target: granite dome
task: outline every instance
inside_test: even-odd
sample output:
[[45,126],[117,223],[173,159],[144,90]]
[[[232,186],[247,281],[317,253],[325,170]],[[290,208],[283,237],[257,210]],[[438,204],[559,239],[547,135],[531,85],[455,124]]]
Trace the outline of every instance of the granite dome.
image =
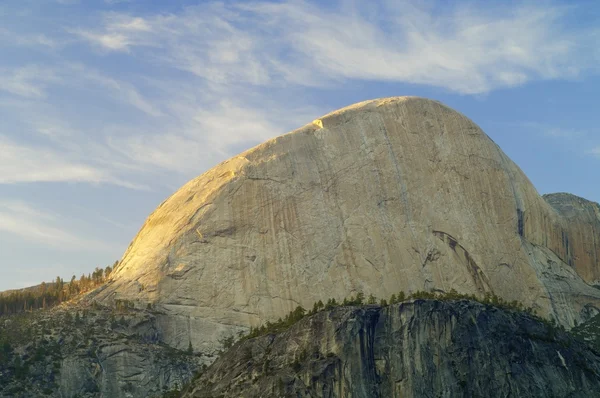
[[600,282],[600,211],[565,211],[541,197],[526,176],[479,127],[468,118],[438,102],[417,97],[395,97],[362,102],[329,114],[288,134],[276,138],[227,160],[183,186],[149,216],[113,273],[111,282],[96,294],[96,298],[110,304],[117,300],[131,300],[142,308],[151,302],[165,318],[161,332],[166,342],[185,349],[190,341],[196,351],[214,352],[223,337],[283,316],[298,305],[309,307],[320,299],[340,299],[360,292],[386,298],[401,290],[456,291],[481,295],[491,291],[507,300],[517,300],[568,327],[599,311],[600,291],[590,285]]

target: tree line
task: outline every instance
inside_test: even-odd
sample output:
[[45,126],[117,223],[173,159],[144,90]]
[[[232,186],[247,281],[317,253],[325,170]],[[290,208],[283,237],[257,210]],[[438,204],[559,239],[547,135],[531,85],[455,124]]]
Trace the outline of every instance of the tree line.
[[43,282],[39,285],[35,287],[12,291],[0,295],[0,316],[6,315],[10,315],[42,309],[46,309],[67,301],[104,283],[109,277],[118,262],[114,262],[113,266],[107,266],[106,268],[96,267],[94,271],[88,275],[82,274],[78,280],[74,274],[70,280],[66,282],[59,276],[52,282],[47,283]]
[[[249,333],[241,338],[243,340],[269,334],[275,334],[283,331],[302,319],[306,316],[312,315],[323,310],[329,310],[341,306],[351,306],[374,305],[378,304],[383,307],[400,303],[410,300],[424,299],[444,301],[469,300],[497,307],[504,309],[527,313],[544,322],[556,325],[554,319],[548,321],[541,318],[537,317],[536,311],[531,308],[526,307],[521,303],[517,301],[507,301],[493,293],[488,292],[482,297],[471,294],[472,295],[458,293],[455,289],[451,289],[449,292],[441,293],[418,291],[407,295],[402,290],[397,295],[393,293],[389,300],[383,299],[379,300],[374,296],[370,294],[367,298],[361,291],[356,295],[339,302],[334,298],[330,298],[325,304],[321,299],[314,304],[312,310],[308,311],[301,306],[299,306],[283,318],[279,318],[276,322],[269,322],[257,328],[251,328]],[[226,339],[226,345],[232,346],[233,339]]]

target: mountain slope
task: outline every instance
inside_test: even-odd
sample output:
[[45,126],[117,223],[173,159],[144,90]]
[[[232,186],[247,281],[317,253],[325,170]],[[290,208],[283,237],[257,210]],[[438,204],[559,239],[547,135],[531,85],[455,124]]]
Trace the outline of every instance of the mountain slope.
[[[363,102],[331,113],[289,134],[273,139],[217,166],[182,187],[153,212],[131,244],[106,287],[96,293],[96,299],[113,306],[116,300],[131,300],[141,309],[151,302],[165,314],[157,321],[166,343],[184,350],[190,341],[197,352],[216,353],[222,339],[284,315],[300,304],[306,307],[321,299],[346,297],[359,292],[385,297],[396,291],[450,291],[481,295],[490,291],[509,301],[516,300],[569,327],[589,317],[600,307],[600,291],[588,285],[598,281],[600,245],[566,215],[545,201],[518,167],[468,118],[437,102],[415,97],[397,97]],[[590,217],[593,232],[598,230],[599,214]]]

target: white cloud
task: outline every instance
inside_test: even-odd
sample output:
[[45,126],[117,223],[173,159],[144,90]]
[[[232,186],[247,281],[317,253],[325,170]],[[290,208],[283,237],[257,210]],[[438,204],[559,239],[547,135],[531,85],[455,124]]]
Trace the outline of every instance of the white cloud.
[[128,52],[132,46],[154,46],[153,42],[147,36],[153,34],[153,27],[146,19],[139,17],[133,17],[116,13],[109,13],[104,20],[104,26],[102,31],[95,31],[81,28],[73,29],[68,29],[68,31],[82,38],[92,44],[107,51],[117,51]]
[[152,53],[174,66],[216,83],[248,83],[256,85],[289,84],[314,85],[314,81],[356,79],[415,83],[441,87],[463,94],[481,94],[498,88],[517,86],[532,80],[573,78],[595,67],[598,54],[595,44],[598,32],[582,29],[566,30],[561,23],[569,14],[569,8],[548,5],[508,7],[460,6],[441,14],[438,8],[419,7],[407,2],[383,2],[376,5],[356,2],[341,2],[338,7],[318,7],[306,2],[260,3],[233,4],[213,3],[187,8],[180,14],[147,16],[143,18],[111,13],[101,28],[94,31],[79,31],[82,35],[109,50],[125,51],[132,48],[152,46]]
[[128,38],[124,35],[115,33],[101,34],[97,34],[89,32],[82,30],[75,30],[70,32],[77,34],[83,38],[96,45],[108,50],[117,51],[128,51],[131,43]]
[[0,91],[4,91],[21,97],[33,99],[44,99],[47,95],[47,88],[54,86],[68,86],[78,89],[95,90],[104,95],[109,95],[113,102],[120,102],[131,106],[151,116],[159,116],[163,113],[157,108],[135,88],[133,84],[106,76],[94,69],[80,64],[71,63],[43,67],[36,65],[27,65],[12,69],[0,69]]
[[55,215],[38,209],[25,202],[19,201],[2,201],[0,204],[0,231],[6,232],[18,236],[24,240],[33,242],[45,246],[61,248],[63,250],[99,250],[104,251],[111,247],[105,243],[91,239],[83,238],[77,235],[57,226],[59,223]]
[[596,147],[591,150],[590,149],[590,154],[595,155],[595,156],[600,157],[600,146],[599,146],[597,147]]
[[297,109],[295,113],[290,109],[266,101],[263,108],[242,105],[232,100],[223,100],[215,104],[202,106],[178,99],[182,102],[171,103],[171,111],[179,122],[152,132],[147,131],[124,134],[123,129],[112,130],[109,146],[129,159],[132,163],[184,174],[194,177],[200,172],[240,151],[239,144],[254,145],[299,126],[316,115],[313,109]]
[[268,49],[262,42],[267,39],[238,25],[242,22],[235,12],[218,3],[207,3],[202,6],[186,8],[185,13],[178,15],[156,15],[144,18],[122,14],[112,13],[107,15],[101,28],[93,30],[80,28],[71,31],[107,51],[129,51],[135,47],[150,49],[150,53],[145,55],[152,59],[159,59],[168,65],[188,72],[218,84],[233,82],[260,85],[270,83],[270,57]]
[[594,58],[585,53],[594,50],[593,41],[586,36],[588,32],[565,32],[560,23],[567,10],[556,7],[523,7],[515,9],[457,8],[447,14],[436,14],[434,9],[417,8],[406,2],[396,6],[360,8],[354,10],[350,7],[324,11],[303,3],[264,3],[244,6],[248,10],[262,17],[261,22],[272,26],[271,34],[279,37],[297,53],[310,58],[312,66],[333,78],[343,78],[405,82],[431,85],[466,94],[484,93],[496,88],[519,85],[534,79],[570,78],[591,66]]
[[[358,2],[343,2],[335,6],[317,7],[306,2],[204,3],[199,6],[183,8],[176,14],[127,14],[112,12],[103,14],[95,28],[73,26],[66,31],[106,51],[102,55],[118,52],[134,67],[139,64],[140,73],[111,77],[102,67],[68,63],[54,66],[56,81],[28,77],[0,79],[0,89],[35,99],[43,99],[50,84],[59,84],[66,89],[87,90],[113,104],[127,104],[152,117],[150,121],[121,112],[114,112],[117,120],[107,119],[98,126],[86,125],[84,120],[65,122],[33,114],[32,128],[58,145],[52,150],[18,146],[11,149],[23,153],[25,159],[47,156],[50,168],[33,173],[34,167],[21,167],[4,180],[82,181],[140,187],[129,182],[169,173],[191,177],[244,148],[300,126],[318,115],[313,107],[301,108],[291,92],[309,86],[335,86],[348,79],[419,83],[443,88],[463,94],[480,94],[499,88],[520,85],[532,80],[575,77],[591,67],[592,53],[588,54],[589,32],[576,29],[568,32],[560,26],[569,9],[545,5],[502,9],[451,7],[441,15],[437,9],[405,3],[383,2],[367,6]],[[546,134],[563,137],[574,132],[549,128]],[[81,103],[81,110],[96,102]]]
[[140,17],[130,18],[126,17],[122,18],[118,17],[109,25],[110,30],[138,31],[148,32],[151,31],[151,27],[146,20]]
[[42,147],[38,148],[17,144],[5,137],[0,136],[0,184],[9,184],[33,182],[77,182],[108,183],[134,189],[143,189],[142,186],[115,177],[104,170],[82,163],[69,160],[64,154]]
[[51,69],[35,65],[29,65],[14,69],[0,69],[0,91],[4,91],[21,97],[32,98],[43,98],[46,94],[45,89],[51,83],[57,83],[62,79]]

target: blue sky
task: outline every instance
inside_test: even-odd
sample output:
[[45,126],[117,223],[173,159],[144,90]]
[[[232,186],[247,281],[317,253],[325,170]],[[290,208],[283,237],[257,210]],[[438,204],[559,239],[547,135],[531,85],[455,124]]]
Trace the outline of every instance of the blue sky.
[[357,1],[248,1],[4,0],[0,3],[0,290],[21,287],[59,276],[66,278],[118,260],[150,212],[182,184],[225,159],[267,139],[297,128],[332,110],[366,99],[412,94],[437,99],[472,118],[523,169],[541,193],[567,191],[600,202],[599,170],[600,166],[600,7],[598,2],[499,2]]

